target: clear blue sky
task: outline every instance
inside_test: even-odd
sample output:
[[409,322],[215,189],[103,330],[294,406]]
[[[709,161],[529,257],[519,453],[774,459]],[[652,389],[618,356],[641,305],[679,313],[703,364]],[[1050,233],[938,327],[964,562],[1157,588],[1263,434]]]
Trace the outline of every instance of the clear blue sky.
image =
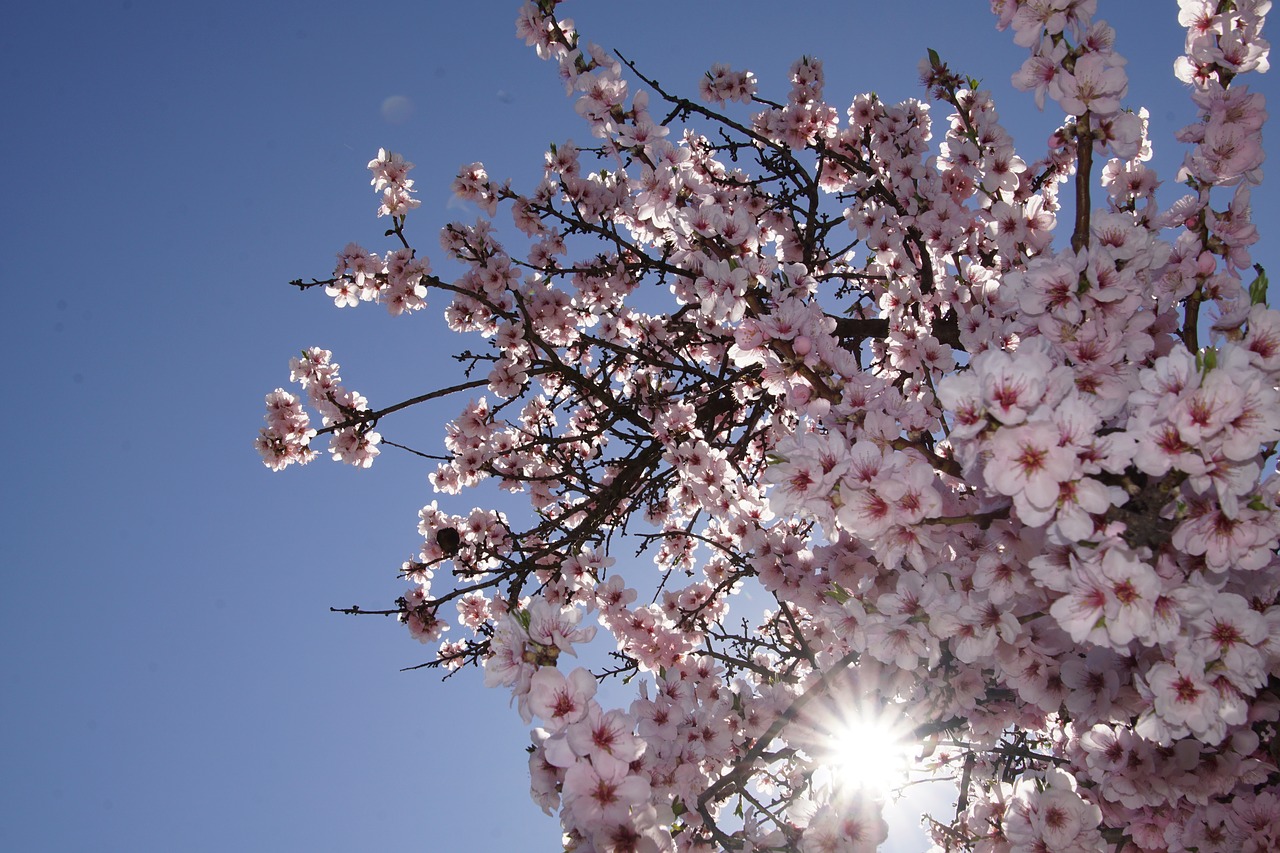
[[[390,449],[368,473],[325,462],[272,476],[252,451],[265,393],[286,382],[288,357],[310,344],[332,348],[349,384],[382,406],[446,383],[457,373],[447,353],[470,343],[445,332],[437,311],[395,322],[377,307],[339,313],[319,294],[298,295],[286,281],[331,272],[333,254],[351,239],[385,250],[364,165],[383,145],[414,161],[423,207],[409,222],[413,239],[436,256],[436,227],[467,212],[447,209],[449,183],[457,165],[483,159],[492,175],[531,188],[547,142],[586,137],[552,68],[512,37],[516,2],[251,3],[55,2],[12,7],[0,34],[0,242],[4,264],[3,362],[9,405],[1,427],[7,452],[0,548],[0,849],[19,851],[556,850],[560,832],[527,798],[526,729],[504,698],[467,672],[443,685],[432,674],[398,672],[428,656],[394,622],[331,616],[329,605],[385,606],[404,590],[395,569],[416,550],[416,509],[431,499],[424,466]],[[805,53],[825,59],[829,97],[839,104],[872,89],[888,100],[920,96],[915,66],[928,47],[995,90],[1000,111],[1029,160],[1058,121],[1007,84],[1026,53],[992,28],[986,2],[581,2],[565,5],[587,38],[621,49],[669,87],[694,94],[699,74],[717,60],[754,69],[765,95],[784,96],[788,63]],[[1170,68],[1182,45],[1173,0],[1101,0],[1100,16],[1115,23],[1131,77],[1128,106],[1150,105],[1160,173],[1170,181],[1182,151],[1169,137],[1193,115]],[[435,450],[446,405],[383,434]],[[1253,204],[1266,241],[1279,225],[1273,194],[1256,193]],[[380,107],[392,95],[408,99],[412,114],[385,116]],[[1277,108],[1273,79],[1250,78]],[[1280,273],[1270,242],[1254,258]]]

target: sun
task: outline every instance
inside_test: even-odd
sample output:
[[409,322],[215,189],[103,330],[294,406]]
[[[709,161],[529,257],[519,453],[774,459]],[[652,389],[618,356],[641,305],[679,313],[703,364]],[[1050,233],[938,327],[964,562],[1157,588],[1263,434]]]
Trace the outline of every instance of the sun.
[[830,727],[830,739],[824,761],[831,773],[832,783],[841,788],[855,788],[871,794],[886,794],[905,783],[912,767],[916,747],[904,722],[883,711],[860,708],[856,713],[843,714],[839,724]]

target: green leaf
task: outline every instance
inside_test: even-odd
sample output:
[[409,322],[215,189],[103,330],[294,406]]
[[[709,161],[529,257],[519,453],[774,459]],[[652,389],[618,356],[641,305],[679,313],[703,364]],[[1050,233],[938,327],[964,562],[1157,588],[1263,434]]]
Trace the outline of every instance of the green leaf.
[[840,604],[843,604],[852,598],[851,594],[838,584],[833,582],[832,589],[826,590],[825,595],[831,598]]
[[1267,291],[1269,282],[1265,271],[1261,264],[1254,264],[1254,269],[1258,276],[1254,280],[1249,289],[1251,305],[1266,304]]

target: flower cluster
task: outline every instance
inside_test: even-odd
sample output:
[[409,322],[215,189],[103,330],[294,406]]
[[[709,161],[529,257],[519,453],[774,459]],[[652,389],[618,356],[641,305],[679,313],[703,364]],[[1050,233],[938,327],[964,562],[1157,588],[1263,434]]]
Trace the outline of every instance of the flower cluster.
[[[328,433],[333,456],[366,467],[378,453],[377,421],[416,402],[484,388],[447,426],[431,487],[450,497],[487,482],[528,501],[528,514],[422,508],[420,552],[402,568],[411,587],[392,610],[418,641],[440,644],[430,667],[483,666],[485,684],[506,689],[533,734],[529,763],[534,801],[560,817],[571,850],[872,850],[887,837],[878,794],[842,783],[831,768],[833,721],[864,707],[890,714],[922,744],[915,771],[959,781],[956,817],[929,825],[939,851],[1273,850],[1280,813],[1280,479],[1272,472],[1280,434],[1280,313],[1269,307],[1249,200],[1262,175],[1264,102],[1240,77],[1266,68],[1265,0],[1179,0],[1188,42],[1176,74],[1191,86],[1199,120],[1176,135],[1189,149],[1178,177],[1188,194],[1162,205],[1145,110],[1128,110],[1126,63],[1094,0],[993,0],[999,26],[1030,52],[1013,83],[1063,114],[1042,155],[1020,157],[988,94],[931,51],[920,67],[928,98],[891,104],[869,93],[830,103],[821,62],[805,56],[792,65],[785,99],[763,98],[753,74],[715,65],[701,82],[702,103],[681,98],[581,37],[549,0],[521,7],[516,33],[556,67],[593,142],[551,145],[537,186],[520,194],[475,163],[460,168],[452,189],[483,216],[443,227],[439,246],[461,272],[443,282],[405,236],[410,163],[383,150],[370,166],[400,247],[382,256],[348,245],[325,289],[339,306],[384,300],[395,314],[421,307],[436,287],[449,329],[486,338],[488,350],[464,353],[466,380],[377,412],[341,385],[328,351],[311,349],[292,368],[324,427],[315,431],[298,397],[274,391],[258,446],[271,468],[312,459],[311,438]],[[604,708],[596,684],[615,675],[637,689],[629,708]],[[610,655],[604,664],[561,667],[586,644]],[[494,221],[508,206],[515,233]]]
[[749,103],[756,92],[757,82],[754,74],[749,71],[735,71],[725,64],[717,63],[712,66],[700,83],[700,93],[705,100],[718,104],[724,104],[729,101]]
[[383,302],[393,316],[426,308],[425,296],[427,292],[426,279],[430,272],[430,264],[426,259],[416,257],[412,249],[404,248],[386,253],[383,257],[367,252],[355,243],[349,243],[337,257],[337,263],[332,278],[324,282],[326,295],[331,297],[338,308],[355,307],[362,302]]
[[367,401],[363,396],[344,387],[341,383],[338,364],[331,361],[332,352],[312,347],[290,362],[291,380],[300,384],[312,406],[322,415],[323,431],[310,429],[310,419],[297,398],[280,388],[267,397],[267,427],[262,430],[255,444],[268,467],[278,470],[294,462],[308,463],[317,455],[309,446],[310,440],[321,432],[330,434],[329,451],[334,461],[343,461],[366,469],[379,454],[380,434],[372,430]]
[[280,470],[295,462],[307,463],[317,454],[308,445],[317,432],[310,425],[310,417],[297,397],[282,389],[277,389],[266,396],[267,413],[264,417],[268,425],[261,429],[255,447],[263,457],[265,464],[273,470]]
[[374,174],[371,183],[376,190],[382,193],[382,204],[378,211],[378,216],[390,216],[403,219],[411,209],[417,208],[421,203],[412,197],[414,181],[406,177],[415,164],[406,162],[400,154],[388,152],[384,149],[379,149],[378,157],[368,163],[368,169]]

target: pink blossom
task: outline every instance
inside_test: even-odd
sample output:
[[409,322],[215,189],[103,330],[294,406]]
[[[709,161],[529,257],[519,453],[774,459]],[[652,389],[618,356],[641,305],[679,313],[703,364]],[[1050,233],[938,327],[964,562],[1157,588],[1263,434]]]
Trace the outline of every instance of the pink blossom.
[[1049,44],[1047,53],[1034,54],[1025,61],[1021,69],[1013,75],[1012,81],[1014,86],[1022,90],[1034,91],[1037,108],[1043,109],[1045,96],[1050,84],[1061,70],[1061,62],[1067,51],[1066,43],[1059,42]]
[[1014,797],[1005,813],[1003,827],[1005,835],[1016,849],[1034,850],[1079,851],[1102,849],[1103,843],[1098,827],[1102,818],[1101,809],[1079,796],[1075,779],[1062,770],[1054,769],[1045,772],[1041,784],[1027,778],[1016,786]]
[[1120,110],[1120,100],[1127,91],[1127,76],[1121,66],[1123,62],[1113,54],[1089,53],[1077,59],[1071,71],[1057,74],[1049,85],[1050,93],[1065,111],[1078,117],[1089,111],[1105,117]]
[[566,770],[562,795],[568,808],[580,826],[593,827],[609,823],[625,823],[632,808],[647,802],[650,795],[650,786],[647,780],[639,776],[604,772],[589,762],[577,762]]
[[1050,365],[1049,361],[1042,353],[1029,351],[1011,354],[998,350],[989,350],[974,357],[973,370],[981,377],[983,400],[989,412],[1006,425],[1015,425],[1025,420],[1028,412],[1040,402],[1045,391]]
[[1139,719],[1136,731],[1140,734],[1165,745],[1193,733],[1209,743],[1219,743],[1224,733],[1224,723],[1218,715],[1220,705],[1218,692],[1206,678],[1204,659],[1187,650],[1178,653],[1172,662],[1162,661],[1151,666],[1139,682],[1139,688],[1151,703],[1153,709]]
[[1041,421],[999,430],[992,439],[992,455],[984,470],[987,481],[997,492],[1013,497],[1020,513],[1026,513],[1028,522],[1034,524],[1046,522],[1061,495],[1061,484],[1071,479],[1075,468],[1075,455],[1059,444],[1059,432],[1052,424]]
[[618,710],[603,711],[592,702],[586,718],[569,726],[567,730],[567,742],[577,756],[590,759],[594,767],[605,769],[612,763],[628,766],[644,752],[644,742],[633,736],[634,722],[629,716]]
[[529,685],[528,702],[531,711],[550,725],[556,731],[584,719],[588,711],[588,703],[595,694],[596,682],[590,672],[580,667],[573,670],[567,677],[554,667],[542,666],[534,672]]

